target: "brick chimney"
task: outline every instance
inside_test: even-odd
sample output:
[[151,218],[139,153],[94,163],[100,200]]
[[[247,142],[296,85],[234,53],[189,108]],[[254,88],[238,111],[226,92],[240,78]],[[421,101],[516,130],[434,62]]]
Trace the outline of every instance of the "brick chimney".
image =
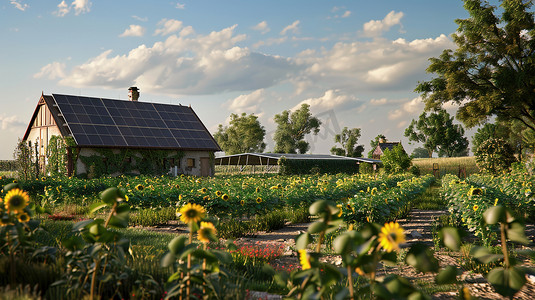
[[137,87],[130,87],[128,90],[128,97],[130,101],[138,101],[139,97],[139,91]]

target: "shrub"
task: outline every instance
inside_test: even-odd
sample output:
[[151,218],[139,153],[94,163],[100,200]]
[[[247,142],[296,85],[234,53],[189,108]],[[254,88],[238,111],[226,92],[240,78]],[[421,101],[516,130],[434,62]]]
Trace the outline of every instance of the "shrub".
[[411,165],[411,159],[405,151],[404,151],[402,146],[398,144],[398,145],[394,146],[392,150],[385,149],[384,153],[381,158],[385,171],[389,173],[401,173],[409,169]]
[[491,173],[495,174],[510,170],[512,163],[516,161],[512,147],[503,139],[489,139],[481,144],[475,153],[476,158],[476,162],[480,170]]

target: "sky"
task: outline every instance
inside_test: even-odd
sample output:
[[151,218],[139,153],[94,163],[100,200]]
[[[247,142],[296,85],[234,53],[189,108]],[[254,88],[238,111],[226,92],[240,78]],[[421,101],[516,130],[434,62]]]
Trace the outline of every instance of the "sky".
[[[443,50],[456,48],[450,35],[458,28],[453,20],[468,17],[461,0],[438,0],[324,1],[302,0],[283,1],[211,0],[202,1],[80,0],[68,1],[0,0],[0,89],[0,135],[4,144],[0,149],[0,160],[11,159],[18,139],[23,136],[41,94],[67,94],[127,100],[128,87],[137,86],[140,90],[140,101],[191,105],[210,132],[214,134],[219,124],[227,125],[231,113],[255,113],[266,130],[267,151],[273,151],[272,136],[276,128],[273,117],[285,110],[293,110],[305,103],[310,104],[312,114],[322,121],[319,135],[306,137],[311,146],[309,153],[326,154],[335,145],[333,137],[345,127],[361,129],[362,135],[358,142],[369,152],[371,139],[382,133],[391,141],[400,141],[409,153],[420,144],[408,141],[404,134],[405,128],[422,113],[424,105],[419,94],[413,92],[418,83],[433,78],[426,71],[430,58],[439,56]],[[469,140],[476,129],[465,132]],[[450,105],[447,110],[454,115],[456,108]]]

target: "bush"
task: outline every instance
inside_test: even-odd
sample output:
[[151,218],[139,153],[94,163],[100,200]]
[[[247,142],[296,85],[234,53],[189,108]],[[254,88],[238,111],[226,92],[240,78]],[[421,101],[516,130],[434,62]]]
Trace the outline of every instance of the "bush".
[[383,164],[385,171],[389,173],[400,173],[404,172],[410,168],[411,164],[411,159],[400,144],[394,146],[392,150],[385,149],[384,154],[380,157]]
[[356,161],[350,160],[317,159],[287,159],[283,157],[278,162],[280,167],[279,174],[283,175],[306,174],[336,174],[340,173],[355,174],[359,173],[359,165],[356,164]]
[[510,171],[511,165],[512,163],[516,162],[513,149],[505,140],[501,139],[489,139],[481,144],[475,153],[476,158],[476,162],[480,170],[491,173],[495,174]]

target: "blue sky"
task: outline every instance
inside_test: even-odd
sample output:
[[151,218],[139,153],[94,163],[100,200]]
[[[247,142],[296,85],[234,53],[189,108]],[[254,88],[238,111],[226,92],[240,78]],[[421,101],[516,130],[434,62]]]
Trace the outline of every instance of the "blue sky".
[[[389,0],[381,1],[163,1],[93,1],[87,0],[53,1],[3,0],[0,5],[0,66],[0,86],[3,95],[0,100],[0,132],[4,145],[0,150],[0,159],[11,159],[17,140],[24,132],[42,91],[46,94],[57,93],[126,99],[128,86],[138,86],[141,92],[140,101],[190,104],[211,132],[215,131],[218,124],[227,124],[230,114],[246,112],[258,115],[267,132],[268,151],[273,149],[271,136],[275,128],[273,115],[308,102],[313,113],[324,122],[318,136],[309,138],[312,153],[327,153],[334,144],[334,135],[345,126],[362,128],[360,143],[369,151],[369,141],[382,132],[390,141],[401,141],[410,152],[416,145],[410,145],[402,133],[412,119],[418,117],[423,108],[419,95],[413,92],[417,82],[431,78],[425,71],[430,57],[437,57],[444,49],[455,48],[450,36],[457,28],[454,19],[468,17],[460,1]],[[452,114],[456,107],[447,107]]]

